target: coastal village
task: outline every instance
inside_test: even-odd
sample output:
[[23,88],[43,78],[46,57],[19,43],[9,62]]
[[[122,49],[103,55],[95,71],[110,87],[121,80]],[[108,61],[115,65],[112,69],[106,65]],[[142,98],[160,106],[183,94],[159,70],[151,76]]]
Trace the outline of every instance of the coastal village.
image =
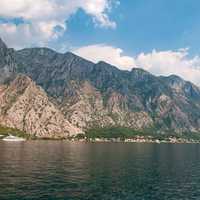
[[164,143],[200,143],[200,141],[199,140],[189,139],[181,138],[171,137],[164,139],[156,139],[151,136],[136,136],[133,138],[124,138],[126,139],[118,138],[86,138],[88,137],[82,138],[74,138],[70,139],[70,141],[89,142],[116,142],[133,143],[159,143],[157,144]]
[[[131,143],[158,143],[156,144],[165,143],[187,143],[200,143],[200,140],[191,139],[172,137],[173,136],[163,139],[154,138],[153,136],[139,136],[139,135],[132,138],[89,138],[85,136],[81,138],[77,137],[63,138],[55,138],[55,140],[64,140],[72,142],[93,142],[93,143],[109,142],[118,143],[116,142]],[[26,141],[26,139],[21,137],[18,137],[10,135],[6,137],[4,136],[6,135],[0,135],[0,140],[7,141]],[[39,140],[43,139],[48,140],[54,140],[51,138],[38,138]],[[29,138],[28,140],[33,140]],[[36,137],[34,140],[37,139]]]

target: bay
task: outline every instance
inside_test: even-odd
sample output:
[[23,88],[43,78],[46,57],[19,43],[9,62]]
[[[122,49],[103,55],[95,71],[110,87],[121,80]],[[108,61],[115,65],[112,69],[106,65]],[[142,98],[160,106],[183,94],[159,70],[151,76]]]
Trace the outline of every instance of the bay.
[[77,142],[55,141],[30,141],[19,143],[12,143],[0,141],[0,200],[66,200],[142,200],[171,199],[173,200],[200,199],[200,144],[168,144],[112,143],[91,143]]

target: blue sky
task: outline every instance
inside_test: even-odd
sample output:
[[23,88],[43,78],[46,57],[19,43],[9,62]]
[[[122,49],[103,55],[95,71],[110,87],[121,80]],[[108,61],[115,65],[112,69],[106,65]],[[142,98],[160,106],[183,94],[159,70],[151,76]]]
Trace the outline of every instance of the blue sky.
[[64,52],[69,50],[95,62],[100,60],[104,60],[113,64],[122,69],[130,69],[133,67],[141,67],[157,75],[165,75],[176,74],[195,83],[200,85],[200,36],[200,14],[199,10],[200,2],[196,0],[90,0],[29,0],[25,1],[21,0],[1,0],[0,5],[0,36],[10,46],[18,49],[26,47],[39,46],[46,46]]
[[83,12],[79,11],[76,15],[72,16],[68,24],[69,30],[66,34],[66,38],[70,40],[71,44],[75,46],[82,46],[94,43],[105,43],[123,48],[127,53],[131,54],[133,53],[148,52],[153,49],[162,50],[176,50],[180,48],[190,47],[190,51],[194,54],[200,52],[200,37],[198,36],[200,32],[200,14],[199,10],[200,2],[195,0],[141,0],[126,0],[120,1],[120,5],[112,10],[109,16],[117,23],[116,29],[100,28],[94,26],[90,17]]

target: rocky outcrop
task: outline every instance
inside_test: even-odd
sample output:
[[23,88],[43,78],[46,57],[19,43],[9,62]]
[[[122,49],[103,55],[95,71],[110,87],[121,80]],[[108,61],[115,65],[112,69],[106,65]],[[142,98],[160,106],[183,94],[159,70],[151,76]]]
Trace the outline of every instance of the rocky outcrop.
[[84,129],[96,127],[116,126],[120,126],[131,127],[137,129],[142,129],[151,126],[153,122],[150,116],[144,111],[132,112],[128,109],[128,105],[127,98],[120,94],[115,92],[111,92],[107,100],[106,100],[102,93],[93,86],[88,81],[84,81],[79,87],[76,83],[73,88],[74,94],[73,96],[67,95],[66,100],[60,106],[62,111],[69,120],[73,124]]
[[17,66],[16,62],[15,61],[14,54],[14,50],[12,49],[8,49],[5,43],[0,39],[0,84],[2,84],[9,81],[11,79],[12,79],[15,73]]
[[60,106],[61,110],[71,123],[75,125],[84,129],[85,129],[96,126],[102,127],[107,126],[111,126],[115,124],[113,120],[108,114],[108,113],[103,104],[103,98],[100,92],[93,87],[90,83],[86,81],[81,85],[80,86],[75,83],[73,83],[73,89],[71,88],[75,94],[71,95],[67,93],[65,99]]
[[45,137],[57,138],[66,137],[77,134],[82,132],[81,130],[75,127],[67,121],[63,115],[49,100],[44,90],[37,86],[31,79],[26,76],[22,75],[18,75],[9,85],[2,85],[0,88],[0,123],[3,125],[19,129],[36,136],[44,138]]

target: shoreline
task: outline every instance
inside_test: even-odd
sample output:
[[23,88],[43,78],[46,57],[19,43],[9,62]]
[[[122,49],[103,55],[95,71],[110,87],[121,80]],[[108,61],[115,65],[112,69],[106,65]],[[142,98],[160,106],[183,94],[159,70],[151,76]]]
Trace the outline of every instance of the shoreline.
[[[154,141],[137,141],[133,142],[117,141],[119,142],[111,141],[95,141],[79,140],[74,140],[74,141],[66,139],[54,139],[48,138],[50,139],[30,139],[23,141],[19,141],[21,142],[38,141],[61,141],[65,142],[80,143],[98,143],[96,144],[101,143],[117,143],[132,144],[130,143],[135,144],[200,144],[200,141],[192,141],[178,142],[162,141],[158,142]],[[7,142],[1,139],[0,140],[0,141],[5,142]]]
[[200,143],[200,140],[186,138],[182,138],[172,137],[173,136],[166,138],[155,138],[151,136],[137,136],[133,138],[97,138],[71,138],[69,141],[90,142],[95,143],[106,142],[104,143],[109,142],[107,143],[111,142],[115,143],[119,142],[124,143],[154,143],[158,144],[162,143],[177,144],[188,144],[193,143],[197,144]]
[[128,143],[145,144],[200,144],[200,141],[191,139],[191,140],[182,139],[176,140],[157,140],[159,139],[153,140],[129,140],[131,139],[126,140],[122,140],[98,139],[67,139],[61,138],[63,139],[57,138],[39,138],[35,139],[28,139],[25,141],[59,141],[72,142],[77,143],[75,142],[86,143]]
[[73,142],[77,142],[92,143],[125,143],[129,144],[127,143],[143,144],[200,144],[200,141],[182,141],[176,142],[166,141],[162,141],[162,140],[158,142],[159,141],[96,141],[80,140],[73,140],[75,141],[69,140],[62,140],[64,141]]
[[[164,138],[155,138],[151,136],[137,136],[133,138],[86,138],[88,137],[80,138],[75,137],[67,138],[28,138],[20,137],[26,139],[25,141],[40,141],[38,140],[45,141],[59,141],[76,142],[95,143],[145,143],[164,144],[200,144],[200,140],[191,139],[185,138],[178,138],[174,137]],[[5,137],[0,137],[0,141],[4,141],[3,138]]]

